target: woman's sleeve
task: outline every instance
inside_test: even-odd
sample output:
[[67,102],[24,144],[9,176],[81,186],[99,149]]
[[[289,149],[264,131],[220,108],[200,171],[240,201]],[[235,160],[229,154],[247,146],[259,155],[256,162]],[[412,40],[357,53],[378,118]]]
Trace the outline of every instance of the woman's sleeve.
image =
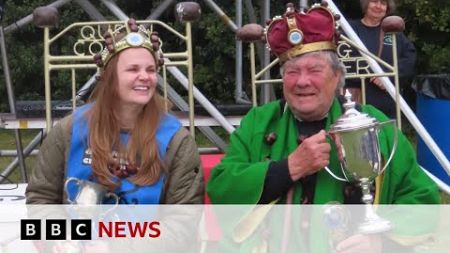
[[182,128],[175,135],[169,144],[165,159],[165,163],[169,172],[165,187],[165,191],[163,201],[166,204],[202,204],[204,201],[204,194],[205,188],[204,184],[203,171],[200,164],[200,159],[197,146],[193,138],[186,129]]
[[48,134],[39,150],[39,153],[33,165],[31,177],[30,177],[26,191],[26,204],[63,204],[62,198],[63,194],[65,168],[66,146],[65,133],[68,134],[65,128],[68,118],[66,118],[56,125]]
[[416,49],[413,43],[402,33],[398,33],[398,37],[397,35],[398,41],[398,59],[399,77],[402,78],[409,78],[413,76],[414,74],[415,67],[416,61]]

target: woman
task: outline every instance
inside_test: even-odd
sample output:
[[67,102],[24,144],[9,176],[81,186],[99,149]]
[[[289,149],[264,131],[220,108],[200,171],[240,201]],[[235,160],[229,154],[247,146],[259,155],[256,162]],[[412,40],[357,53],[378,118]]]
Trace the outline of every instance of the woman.
[[[381,22],[383,18],[395,12],[395,5],[394,0],[360,0],[362,10],[364,15],[362,19],[349,22],[356,33],[370,52],[376,55],[391,65],[393,64],[392,45],[392,34],[385,34],[381,29]],[[382,111],[391,118],[396,118],[395,102],[386,91],[384,86],[380,79],[376,77],[372,77],[366,85],[366,103],[374,106]],[[414,74],[414,70],[416,58],[416,51],[414,46],[403,33],[396,33],[397,45],[398,68],[401,85]],[[359,97],[360,91],[360,80],[348,80],[346,87],[351,89],[355,97]]]
[[[79,108],[71,115],[61,120],[49,133],[42,146],[26,191],[27,204],[53,204],[77,201],[77,194],[80,189],[75,183],[79,180],[94,182],[102,188],[117,195],[121,204],[164,204],[202,203],[204,188],[203,177],[196,145],[193,139],[176,118],[165,112],[164,101],[156,92],[158,66],[161,61],[159,55],[159,36],[155,33],[151,33],[141,26],[139,28],[134,20],[129,20],[127,24],[114,31],[109,31],[105,36],[106,45],[104,50],[94,58],[99,68],[100,78],[91,97],[91,103]],[[112,203],[114,199],[105,198],[101,203]]]

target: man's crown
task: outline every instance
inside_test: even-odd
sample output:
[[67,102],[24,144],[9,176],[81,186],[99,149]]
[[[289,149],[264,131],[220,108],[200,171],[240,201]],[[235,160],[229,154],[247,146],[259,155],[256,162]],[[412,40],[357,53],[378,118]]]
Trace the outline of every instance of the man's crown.
[[336,51],[336,44],[339,37],[336,21],[340,16],[334,14],[327,8],[328,4],[324,1],[322,3],[313,5],[311,9],[304,13],[295,9],[293,3],[288,3],[286,13],[282,16],[278,16],[271,20],[265,30],[267,43],[272,53],[279,57],[281,62],[283,62],[300,55],[311,52],[325,50]]
[[155,58],[156,65],[162,66],[164,62],[160,48],[162,43],[157,32],[152,32],[141,25],[138,26],[135,19],[129,19],[125,24],[117,27],[114,31],[110,29],[104,34],[105,45],[102,51],[94,56],[94,61],[101,71],[105,67],[113,56],[125,49],[132,47],[142,47],[149,50]]

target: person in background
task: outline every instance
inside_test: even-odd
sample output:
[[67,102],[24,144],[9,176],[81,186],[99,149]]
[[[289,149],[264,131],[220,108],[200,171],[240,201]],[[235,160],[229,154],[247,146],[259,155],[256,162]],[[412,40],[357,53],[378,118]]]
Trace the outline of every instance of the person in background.
[[[360,19],[356,20],[351,20],[350,24],[356,33],[369,51],[391,65],[393,64],[392,45],[392,33],[384,33],[381,28],[381,22],[387,16],[392,15],[395,11],[395,4],[394,0],[360,0],[361,8],[364,16]],[[412,42],[402,33],[395,33],[397,44],[398,67],[399,77],[399,83],[403,86],[413,78],[416,59],[416,50]],[[374,106],[379,109],[391,118],[396,118],[395,102],[387,92],[379,77],[371,77],[366,84],[366,103]],[[361,85],[360,80],[353,79],[346,82],[346,88],[349,88],[356,99],[361,100]]]
[[[90,103],[78,108],[70,115],[61,120],[49,133],[41,147],[26,192],[27,204],[60,204],[74,201],[79,190],[74,183],[67,183],[67,190],[64,183],[70,178],[96,183],[119,196],[119,204],[198,204],[203,202],[204,184],[197,147],[193,138],[175,117],[166,112],[164,100],[157,93],[157,71],[164,61],[161,57],[160,40],[157,33],[152,33],[143,26],[138,26],[135,20],[131,19],[114,31],[110,30],[105,35],[106,46],[94,59],[99,68],[99,81],[92,94]],[[115,200],[105,198],[102,203],[107,204]]]
[[[334,15],[323,5],[315,5],[305,14],[298,12],[292,4],[288,4],[286,13],[281,17],[274,18],[266,29],[266,39],[271,52],[280,59],[284,98],[252,109],[242,120],[239,128],[231,135],[230,144],[222,160],[212,171],[207,187],[207,192],[213,204],[265,204],[270,203],[291,204],[362,203],[360,186],[335,180],[323,167],[328,166],[335,174],[340,175],[340,166],[336,146],[330,143],[326,132],[335,121],[343,114],[342,101],[336,92],[344,85],[345,68],[339,60],[336,51],[336,27]],[[382,152],[385,159],[390,154],[394,137],[394,131],[398,131],[398,146],[393,159],[378,182],[374,185],[376,202],[382,204],[437,204],[440,200],[437,186],[419,167],[412,147],[405,136],[396,127],[382,129]],[[370,248],[377,238],[364,235],[358,235],[342,242],[337,248],[349,252],[372,252]],[[370,105],[363,105],[358,109],[382,122],[387,121],[388,117]],[[319,252],[309,248],[308,252]]]

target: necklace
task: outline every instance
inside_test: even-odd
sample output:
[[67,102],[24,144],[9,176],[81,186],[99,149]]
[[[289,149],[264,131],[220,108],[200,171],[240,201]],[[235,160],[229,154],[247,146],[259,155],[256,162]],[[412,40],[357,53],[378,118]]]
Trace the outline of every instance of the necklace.
[[119,156],[117,152],[114,152],[112,161],[108,164],[108,170],[114,175],[119,178],[124,178],[128,177],[137,173],[138,169],[135,165],[131,164],[128,160],[120,157]]

